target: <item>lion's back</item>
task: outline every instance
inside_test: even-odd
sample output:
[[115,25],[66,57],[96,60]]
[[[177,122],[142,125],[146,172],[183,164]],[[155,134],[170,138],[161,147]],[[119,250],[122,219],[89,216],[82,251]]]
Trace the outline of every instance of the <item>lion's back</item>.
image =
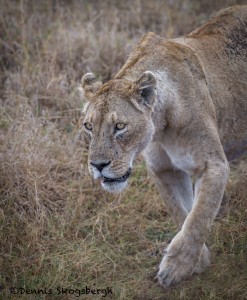
[[198,38],[205,36],[209,36],[215,34],[219,36],[225,36],[227,39],[231,33],[238,32],[237,36],[232,37],[232,38],[236,37],[241,45],[243,41],[246,44],[246,38],[247,16],[247,5],[239,5],[224,9],[220,11],[211,19],[206,23],[189,34],[188,33],[187,37]]
[[[247,113],[247,5],[241,5],[228,8],[219,12],[215,17],[205,24],[188,35],[185,39],[187,45],[193,49],[201,62],[203,66],[207,81],[210,94],[215,106],[219,132],[225,151],[229,153],[228,158],[231,159],[239,155],[247,150],[247,123],[246,119]],[[237,148],[239,153],[234,153]]]
[[222,143],[226,151],[227,157],[231,159],[240,154],[247,149],[247,124],[246,120],[247,112],[247,11],[247,5],[241,5],[228,8],[219,12],[215,17],[211,19],[203,25],[186,36],[170,40],[159,36],[151,32],[144,35],[135,48],[124,65],[115,78],[126,78],[130,80],[139,76],[145,71],[148,70],[155,73],[165,71],[168,75],[171,82],[179,82],[179,88],[176,92],[181,93],[180,101],[193,103],[192,107],[198,107],[202,100],[195,97],[188,97],[192,85],[188,84],[189,80],[197,82],[206,80],[206,85],[214,105],[210,102],[202,103],[206,110],[214,106],[216,114],[219,135]]

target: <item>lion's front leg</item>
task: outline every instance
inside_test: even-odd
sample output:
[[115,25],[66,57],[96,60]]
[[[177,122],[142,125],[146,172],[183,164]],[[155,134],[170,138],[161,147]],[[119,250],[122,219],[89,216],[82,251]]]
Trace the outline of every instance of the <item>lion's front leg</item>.
[[179,233],[174,238],[168,247],[160,265],[158,275],[159,282],[165,287],[175,284],[195,273],[201,272],[204,268],[208,266],[210,262],[209,257],[209,252],[204,243],[214,219],[218,211],[225,187],[228,176],[228,166],[227,162],[216,162],[208,164],[208,167],[196,182],[195,197],[195,202],[191,211],[188,215]]
[[159,268],[158,277],[160,283],[164,286],[168,286],[176,283],[193,273],[201,273],[210,263],[210,254],[205,244],[200,248],[199,246],[192,251],[191,246],[197,242],[192,240],[188,242],[189,236],[183,236],[182,227],[185,220],[192,208],[193,200],[192,182],[190,176],[184,172],[179,170],[155,169],[153,167],[153,173],[155,181],[171,215],[180,231],[172,241],[166,250]]

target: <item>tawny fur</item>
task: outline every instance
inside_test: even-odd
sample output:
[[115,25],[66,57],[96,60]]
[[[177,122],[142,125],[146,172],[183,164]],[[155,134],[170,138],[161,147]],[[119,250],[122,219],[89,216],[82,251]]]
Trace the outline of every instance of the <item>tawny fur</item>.
[[[85,130],[89,141],[89,166],[94,178],[120,178],[132,167],[132,163],[137,154],[142,152],[158,189],[178,227],[179,231],[167,248],[159,268],[158,277],[160,283],[165,287],[179,282],[194,273],[203,271],[210,263],[209,252],[204,243],[219,209],[229,172],[228,161],[237,157],[247,151],[247,6],[235,6],[222,11],[207,23],[187,36],[171,40],[160,37],[153,33],[147,33],[140,41],[122,68],[113,80],[103,85],[90,75],[85,75],[83,81],[85,96],[89,101],[84,122],[91,122],[92,130]],[[111,191],[120,191],[127,186],[127,182],[111,185],[102,183],[103,187]],[[91,166],[90,162],[105,163],[105,167],[101,173]],[[124,129],[116,132],[115,127],[118,122],[126,125]],[[195,185],[193,190],[191,177],[195,177]]]

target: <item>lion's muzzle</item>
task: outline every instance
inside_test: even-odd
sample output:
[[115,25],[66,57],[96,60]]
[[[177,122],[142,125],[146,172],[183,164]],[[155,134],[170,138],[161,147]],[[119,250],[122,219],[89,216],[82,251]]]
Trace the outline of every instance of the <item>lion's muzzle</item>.
[[103,177],[103,182],[105,183],[120,182],[124,182],[128,179],[131,174],[131,168],[129,168],[125,175],[122,176],[117,178],[111,178]]

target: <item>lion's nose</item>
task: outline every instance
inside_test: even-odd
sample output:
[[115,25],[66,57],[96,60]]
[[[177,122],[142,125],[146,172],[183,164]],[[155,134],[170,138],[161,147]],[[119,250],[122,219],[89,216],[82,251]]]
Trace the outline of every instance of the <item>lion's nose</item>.
[[100,172],[107,166],[111,163],[110,159],[109,161],[92,161],[89,163],[93,166]]

